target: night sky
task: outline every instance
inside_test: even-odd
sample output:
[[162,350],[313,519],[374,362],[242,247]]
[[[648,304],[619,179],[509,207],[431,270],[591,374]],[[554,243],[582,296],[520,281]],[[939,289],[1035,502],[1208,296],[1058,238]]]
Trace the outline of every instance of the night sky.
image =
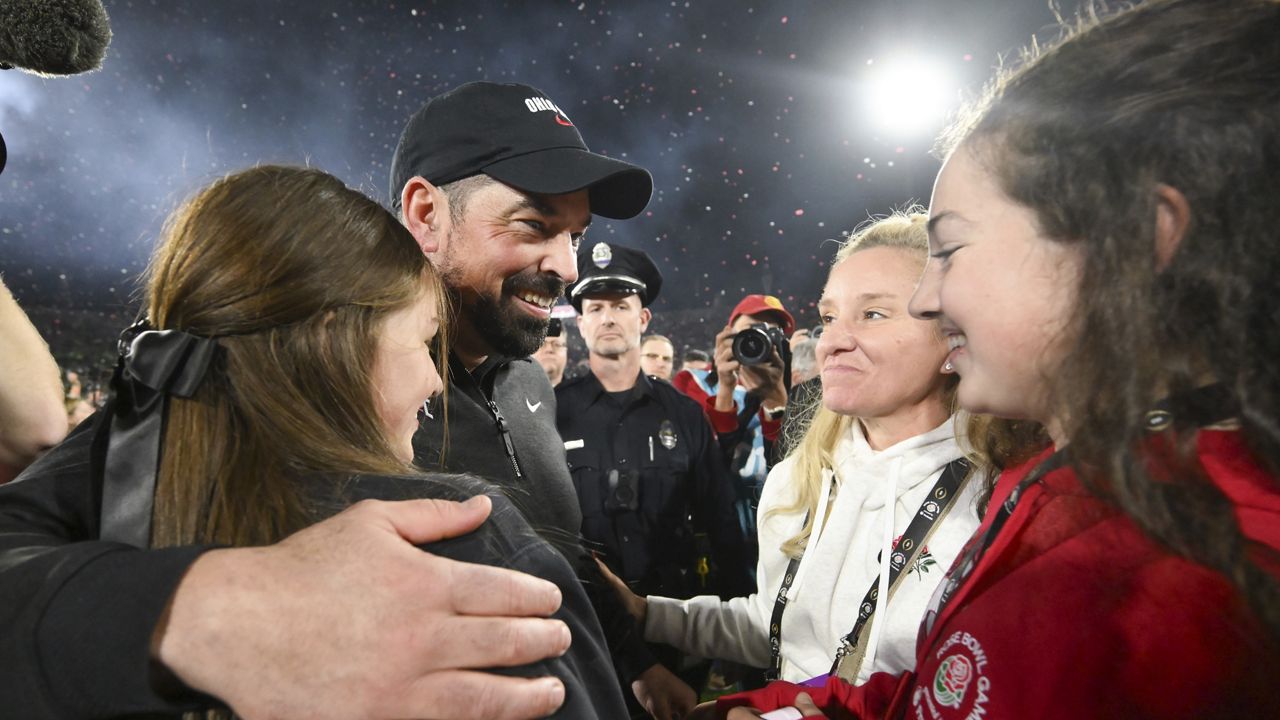
[[23,306],[54,313],[127,307],[163,219],[181,199],[215,176],[258,163],[308,164],[325,169],[385,203],[390,158],[404,120],[429,96],[470,80],[519,81],[540,87],[570,115],[593,150],[641,164],[655,176],[655,194],[646,213],[628,222],[597,219],[584,243],[618,242],[652,253],[667,278],[655,311],[731,306],[744,292],[769,291],[797,309],[816,301],[833,248],[828,242],[867,218],[913,200],[926,202],[937,163],[928,153],[942,118],[922,112],[914,128],[874,120],[876,75],[900,60],[934,61],[945,75],[898,82],[946,109],[956,107],[963,92],[975,92],[999,61],[1055,22],[1046,0],[826,0],[822,2],[761,2],[754,0],[447,2],[106,0],[114,35],[102,71],[69,78],[47,79],[0,70],[0,127],[9,147],[9,162],[0,178],[0,272]]

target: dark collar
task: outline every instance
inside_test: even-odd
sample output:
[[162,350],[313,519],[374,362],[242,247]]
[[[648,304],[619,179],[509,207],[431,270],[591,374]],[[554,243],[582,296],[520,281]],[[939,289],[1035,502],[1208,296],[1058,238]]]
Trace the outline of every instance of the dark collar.
[[488,402],[492,397],[495,378],[494,373],[500,367],[509,363],[512,359],[492,354],[473,370],[468,370],[465,365],[455,353],[450,352],[448,362],[451,384],[459,388],[474,399],[480,402]]
[[[607,393],[594,372],[589,372],[582,379],[583,390],[590,399],[591,404],[597,401]],[[655,396],[654,383],[643,372],[639,370],[637,380],[631,389],[633,400],[640,395],[651,397]]]

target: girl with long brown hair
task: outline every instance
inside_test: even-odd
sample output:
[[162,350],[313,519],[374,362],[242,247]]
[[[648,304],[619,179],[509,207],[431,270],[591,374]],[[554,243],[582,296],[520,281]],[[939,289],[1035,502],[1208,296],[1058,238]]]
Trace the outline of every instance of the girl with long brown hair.
[[[828,717],[1039,717],[1142,718],[1280,717],[1275,678],[1280,662],[1280,481],[1280,310],[1275,289],[1280,270],[1280,209],[1273,192],[1280,162],[1280,3],[1274,0],[1152,0],[1098,22],[1086,22],[1056,48],[1032,54],[1022,68],[999,77],[986,99],[949,134],[930,210],[931,259],[912,303],[913,313],[942,322],[959,376],[958,400],[964,409],[1040,422],[1054,445],[1000,478],[985,522],[942,586],[921,629],[915,675],[875,677],[861,689],[834,682],[812,694]],[[797,701],[797,688],[779,685],[723,705],[749,702],[766,709]]]
[[[444,391],[442,358],[447,355],[448,303],[435,271],[407,230],[381,206],[320,170],[264,166],[226,176],[200,191],[170,219],[147,272],[144,320],[126,332],[112,400],[99,416],[50,453],[48,464],[19,484],[26,488],[87,472],[86,493],[62,492],[63,514],[73,514],[89,536],[72,540],[112,540],[144,548],[241,547],[270,545],[361,500],[458,499],[489,493],[494,508],[489,520],[474,533],[423,547],[438,556],[514,569],[553,581],[564,599],[555,616],[568,625],[574,640],[565,656],[495,672],[528,677],[555,675],[567,689],[556,718],[616,717],[623,707],[598,621],[576,576],[565,557],[535,534],[512,504],[476,478],[422,473],[414,468],[411,439],[432,398]],[[229,717],[242,709],[174,686],[174,678],[160,679],[176,707],[203,717]]]

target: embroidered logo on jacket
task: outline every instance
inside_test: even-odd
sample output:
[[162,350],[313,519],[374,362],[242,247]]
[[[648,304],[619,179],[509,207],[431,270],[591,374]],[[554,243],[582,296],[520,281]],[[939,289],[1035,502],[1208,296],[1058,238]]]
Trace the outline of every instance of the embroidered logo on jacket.
[[930,681],[928,674],[921,674],[922,683],[913,693],[913,702],[918,718],[982,718],[988,716],[989,710],[986,706],[990,700],[991,680],[984,674],[988,660],[979,640],[968,632],[956,631],[946,640],[932,656],[939,661]]
[[962,656],[956,655],[947,658],[941,663],[935,676],[933,686],[933,692],[936,702],[946,707],[958,708],[973,678],[973,668],[968,659]]

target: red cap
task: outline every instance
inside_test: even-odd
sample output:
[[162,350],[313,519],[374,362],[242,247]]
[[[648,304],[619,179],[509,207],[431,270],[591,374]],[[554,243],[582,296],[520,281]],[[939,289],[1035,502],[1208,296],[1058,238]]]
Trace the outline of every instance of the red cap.
[[784,307],[780,300],[776,297],[771,295],[752,294],[745,297],[734,309],[729,320],[731,326],[740,315],[757,315],[770,312],[782,321],[782,329],[788,336],[792,334],[795,324],[794,318]]

